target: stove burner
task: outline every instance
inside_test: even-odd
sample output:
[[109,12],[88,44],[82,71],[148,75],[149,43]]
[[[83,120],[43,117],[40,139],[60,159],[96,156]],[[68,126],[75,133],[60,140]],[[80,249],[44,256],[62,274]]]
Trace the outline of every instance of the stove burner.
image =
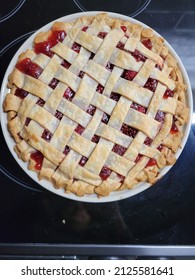
[[120,3],[116,1],[111,0],[107,1],[103,0],[97,1],[77,0],[73,0],[73,1],[81,11],[90,11],[94,10],[99,11],[109,11],[124,14],[128,16],[134,17],[141,13],[148,5],[151,1],[151,0],[128,1],[124,0],[120,1]]
[[25,2],[25,0],[19,0],[21,1],[16,0],[12,1],[4,1],[3,5],[1,5],[1,10],[0,23],[1,23],[6,20],[10,18],[12,16],[22,7]]
[[38,188],[36,189],[35,187],[28,184],[24,182],[20,179],[16,177],[8,171],[0,164],[0,172],[10,179],[11,180],[16,183],[23,187],[28,189],[31,190],[39,192],[43,192],[43,191],[38,189]]
[[21,41],[26,39],[35,32],[35,30],[30,32],[29,32],[25,34],[24,34],[10,42],[10,43],[0,50],[0,56],[1,58],[4,54],[6,52],[14,46]]

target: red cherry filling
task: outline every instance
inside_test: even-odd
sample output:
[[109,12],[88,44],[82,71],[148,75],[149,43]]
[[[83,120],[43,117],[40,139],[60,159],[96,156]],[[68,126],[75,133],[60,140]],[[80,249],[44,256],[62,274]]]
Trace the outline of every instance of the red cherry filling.
[[172,90],[168,89],[167,89],[164,94],[163,98],[166,99],[169,97],[173,97],[174,96],[174,92]]
[[144,156],[140,154],[139,154],[138,155],[135,160],[134,162],[136,163]]
[[127,27],[125,26],[121,26],[121,28],[125,34],[126,30],[127,32]]
[[49,86],[53,89],[55,89],[59,82],[57,79],[53,78],[50,83]]
[[88,28],[88,26],[84,26],[82,29],[82,31],[84,31],[85,32]]
[[80,161],[79,160],[79,165],[84,166],[86,163],[88,159],[89,158],[87,158],[84,156],[83,155]]
[[50,41],[52,46],[56,45],[58,42],[62,42],[66,36],[66,34],[64,30],[54,30],[49,38]]
[[87,113],[91,115],[92,117],[95,113],[96,109],[97,108],[92,105],[89,105],[88,110],[87,108]]
[[125,47],[124,43],[120,42],[119,42],[116,47],[120,49],[120,50],[124,50],[124,45]]
[[116,144],[113,146],[113,147],[112,151],[121,156],[125,155],[124,154],[127,150],[128,149],[120,145]]
[[158,111],[155,117],[155,121],[156,120],[162,123],[164,122],[165,114],[164,112],[160,111]]
[[143,55],[137,50],[133,51],[135,52],[131,52],[132,55],[136,60],[138,63],[140,61],[145,62],[147,58]]
[[101,95],[102,93],[104,89],[104,88],[101,84],[97,84],[99,85],[97,86],[96,91],[100,93]]
[[44,158],[42,153],[38,151],[35,152],[30,155],[30,158],[35,161],[35,166],[33,167],[37,170],[41,170],[42,166],[43,158]]
[[118,101],[120,99],[120,95],[117,93],[111,92],[110,98],[116,101]]
[[121,132],[124,133],[124,134],[129,136],[133,138],[135,137],[138,131],[135,129],[131,127],[126,124],[123,123],[122,127],[121,128]]
[[75,130],[75,132],[76,132],[81,135],[83,132],[85,128],[83,126],[79,125],[78,124]]
[[101,137],[97,135],[93,135],[93,136],[91,140],[92,142],[97,143],[99,142],[100,138]]
[[128,80],[132,81],[137,74],[137,72],[135,71],[128,70],[124,70],[122,77]]
[[153,92],[155,91],[158,83],[159,82],[155,79],[149,78],[144,86],[144,88],[146,88]]
[[69,146],[65,146],[65,148],[63,152],[64,155],[67,155],[70,151],[70,150]]
[[63,41],[66,36],[66,35],[65,31],[61,30],[54,30],[56,31],[52,31],[51,35],[49,37],[46,41],[38,43],[35,43],[34,48],[34,49],[37,54],[42,53],[46,55],[51,57],[53,54],[51,50],[50,49],[60,41],[61,42]]
[[156,148],[161,152],[163,148],[163,145],[161,144]]
[[140,112],[145,114],[147,109],[144,107],[136,103],[132,102],[131,106],[130,107]]
[[93,59],[95,55],[94,53],[91,53],[89,60]]
[[150,39],[145,39],[147,40],[143,40],[142,43],[144,46],[150,50],[152,49],[152,43]]
[[59,120],[61,120],[63,116],[63,113],[60,112],[56,110],[55,117]]
[[23,99],[28,95],[28,92],[20,88],[18,88],[16,89],[14,94],[20,98]]
[[125,177],[124,176],[117,173],[118,178],[120,179],[120,183],[123,183],[125,179]]
[[68,69],[71,65],[68,61],[64,60],[63,61],[61,64],[64,68]]
[[108,32],[99,32],[98,37],[102,39],[104,39],[106,37],[107,33]]
[[151,138],[147,137],[146,138],[144,142],[145,145],[150,146],[153,140]]
[[112,71],[114,67],[114,65],[108,62],[107,66],[106,64],[106,69],[110,71]]
[[103,115],[103,116],[101,121],[106,124],[107,124],[110,118],[110,116],[104,112]]
[[81,71],[80,71],[78,75],[78,77],[83,78],[85,74],[85,72]]
[[42,107],[44,106],[45,102],[43,99],[39,98],[39,100],[35,103],[38,105]]
[[113,170],[110,170],[107,166],[103,166],[103,167],[99,175],[100,176],[102,180],[107,180],[110,175],[112,171]]
[[81,46],[78,44],[74,42],[72,46],[72,50],[73,50],[78,53],[80,52],[80,50]]
[[173,121],[172,125],[171,130],[170,129],[171,134],[175,134],[179,132],[179,130],[176,124],[175,123],[176,120],[174,118]]
[[35,78],[38,78],[42,72],[43,71],[41,67],[35,63],[30,60],[29,58],[26,58],[22,60],[16,64],[16,68],[23,73],[31,76]]
[[42,53],[50,57],[52,57],[53,53],[50,50],[51,46],[49,41],[43,41],[45,42],[35,43],[34,48],[35,53],[40,54],[38,53]]
[[74,96],[75,92],[73,91],[72,90],[70,87],[68,87],[65,92],[63,97],[70,101],[71,101]]
[[145,167],[151,167],[157,165],[157,163],[155,159],[154,158],[150,158],[148,162]]
[[42,137],[45,141],[49,142],[50,141],[52,137],[52,133],[46,129],[43,131],[41,138]]

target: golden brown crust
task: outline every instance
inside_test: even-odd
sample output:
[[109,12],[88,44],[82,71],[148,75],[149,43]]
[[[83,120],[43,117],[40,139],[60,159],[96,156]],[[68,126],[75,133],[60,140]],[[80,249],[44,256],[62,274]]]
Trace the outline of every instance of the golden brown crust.
[[[32,50],[25,51],[18,57],[18,62],[28,58],[44,69],[38,80],[21,72],[15,67],[9,77],[8,86],[11,90],[6,96],[3,106],[4,111],[8,113],[8,129],[16,142],[15,151],[20,159],[29,163],[28,168],[37,172],[40,180],[44,178],[54,183],[56,188],[63,188],[67,193],[71,192],[79,196],[88,195],[95,193],[99,196],[108,196],[110,192],[132,188],[140,182],[146,181],[153,185],[159,178],[160,169],[167,165],[175,164],[176,159],[174,154],[180,146],[183,134],[182,130],[189,118],[189,109],[186,105],[186,88],[181,71],[178,66],[177,62],[165,44],[163,38],[156,36],[152,29],[115,18],[111,18],[104,12],[96,16],[82,17],[73,22],[56,22],[52,25],[51,30],[37,34],[34,40],[34,44],[45,42],[51,37],[53,31],[64,31],[67,35],[65,39],[66,44],[60,42],[51,49],[55,54],[51,59],[43,54],[37,54]],[[131,139],[120,131],[121,126],[123,123],[139,130],[135,138]],[[31,158],[31,154],[38,150],[44,155],[41,171],[35,168],[35,161]],[[132,82],[121,79],[122,69],[130,70],[138,73]],[[149,78],[158,80],[158,85],[154,93],[143,87]],[[127,148],[123,158],[112,151],[114,144],[120,145]],[[105,165],[112,170],[112,174],[107,180],[103,180],[99,174]],[[73,102],[62,98],[68,87],[76,92]],[[132,101],[147,108],[147,115],[130,108]],[[136,50],[148,59],[145,61],[137,61],[129,54]],[[21,88],[30,93],[24,100],[14,94],[17,88]],[[158,110],[163,110],[165,117],[162,125],[154,118]],[[71,48],[74,41],[84,47],[78,55]],[[49,143],[42,138],[45,129],[49,130],[53,136]],[[104,112],[111,115],[108,125],[100,124]],[[96,107],[96,113],[93,117],[85,112],[90,104]],[[77,126],[76,121],[86,129],[81,136],[74,131]],[[118,103],[109,98],[110,92],[115,92],[121,96]],[[60,82],[54,90],[48,85],[54,77]],[[175,96],[162,99],[166,89],[172,90]],[[90,141],[94,133],[102,138],[98,144]],[[95,93],[98,83],[105,87],[103,94]],[[147,135],[154,141],[149,147],[143,144]],[[109,70],[105,68],[108,62],[116,65],[111,75]],[[173,122],[173,116],[178,129],[174,134],[170,133]],[[63,117],[61,123],[55,116],[56,110],[62,112]],[[78,164],[83,157],[89,158],[84,168]],[[60,65],[64,61],[68,61],[71,65],[68,70]],[[63,153],[66,145],[73,150],[67,156]],[[125,47],[125,51],[114,47],[121,41]],[[108,33],[103,42],[102,38],[97,36],[99,32]],[[157,160],[154,166],[147,166],[149,159]],[[86,73],[82,81],[78,75],[81,69]],[[44,108],[37,105],[39,98],[45,102]],[[152,47],[147,49],[143,42],[149,40]],[[93,60],[89,60],[89,52],[96,53]],[[30,125],[25,125],[26,117],[31,120]],[[136,163],[136,158],[141,152],[142,158]],[[89,32],[83,31],[87,26]],[[162,144],[162,149],[156,149]],[[66,131],[65,136],[62,131]]]
[[50,37],[48,36],[51,36],[52,32],[50,31],[46,31],[48,32],[41,32],[37,34],[34,40],[35,45],[37,43],[39,43],[44,41],[48,41],[46,40]]

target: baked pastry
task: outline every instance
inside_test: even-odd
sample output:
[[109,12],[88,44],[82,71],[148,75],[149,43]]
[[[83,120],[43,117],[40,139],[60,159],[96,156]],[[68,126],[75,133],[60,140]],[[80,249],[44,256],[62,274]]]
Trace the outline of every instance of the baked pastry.
[[63,188],[67,192],[71,192],[79,196],[95,193],[99,196],[108,196],[110,192],[133,188],[137,183],[146,181],[152,184],[156,182],[160,176],[160,171],[164,166],[174,164],[176,160],[175,154],[181,143],[183,126],[188,122],[189,110],[186,105],[186,87],[176,60],[171,54],[163,39],[157,36],[152,30],[130,22],[110,17],[104,13],[95,16],[82,17],[73,22],[55,22],[47,32],[41,32],[34,38],[34,45],[19,56],[18,61],[9,77],[8,88],[10,89],[4,101],[4,109],[8,117],[8,128],[16,143],[15,151],[22,160],[28,162],[29,169],[37,172],[39,179],[46,179],[53,182],[56,188]]

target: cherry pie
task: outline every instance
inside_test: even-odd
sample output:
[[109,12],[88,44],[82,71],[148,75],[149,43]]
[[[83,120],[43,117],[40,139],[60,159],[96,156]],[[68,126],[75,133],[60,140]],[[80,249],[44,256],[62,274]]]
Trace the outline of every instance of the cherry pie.
[[154,34],[152,30],[130,22],[110,17],[103,13],[95,16],[82,17],[73,22],[55,22],[49,31],[40,33],[35,37],[33,48],[27,50],[19,56],[18,61],[9,78],[8,86],[10,90],[4,101],[4,110],[8,116],[8,128],[16,143],[15,151],[22,160],[28,162],[29,169],[37,172],[39,179],[44,178],[53,182],[56,188],[63,188],[67,192],[71,192],[79,196],[95,193],[99,196],[108,196],[110,192],[133,188],[137,183],[146,181],[152,184],[156,182],[160,174],[159,170],[165,166],[174,164],[176,160],[175,154],[181,143],[183,125],[188,122],[189,110],[186,105],[186,87],[176,60],[171,54],[161,38]]

